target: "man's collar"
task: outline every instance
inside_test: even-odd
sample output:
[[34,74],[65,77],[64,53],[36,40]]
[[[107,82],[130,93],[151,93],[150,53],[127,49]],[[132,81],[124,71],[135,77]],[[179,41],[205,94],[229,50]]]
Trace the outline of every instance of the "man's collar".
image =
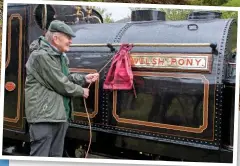
[[54,52],[56,52],[61,55],[65,55],[65,53],[64,52],[60,52],[59,49],[54,46],[45,39],[45,37],[41,36],[40,39],[41,40],[50,47],[51,47]]

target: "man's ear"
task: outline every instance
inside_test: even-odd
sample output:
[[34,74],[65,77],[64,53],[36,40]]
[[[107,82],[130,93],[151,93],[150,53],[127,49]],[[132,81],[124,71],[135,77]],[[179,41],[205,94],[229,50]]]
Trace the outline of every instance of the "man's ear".
[[55,35],[53,35],[53,39],[54,43],[57,43],[58,41],[58,37]]

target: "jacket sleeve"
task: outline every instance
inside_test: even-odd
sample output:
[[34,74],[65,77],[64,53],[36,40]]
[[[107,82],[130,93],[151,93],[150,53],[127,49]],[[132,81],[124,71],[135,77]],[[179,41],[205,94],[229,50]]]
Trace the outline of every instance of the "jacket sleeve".
[[65,76],[61,71],[61,67],[49,56],[45,54],[41,54],[35,59],[34,68],[43,81],[58,93],[64,96],[68,96],[72,97],[79,96],[83,96],[84,90],[83,92],[83,88],[79,85],[75,84],[71,81],[69,80],[68,76]]
[[[80,85],[81,86],[85,85],[86,83],[85,75],[83,74],[75,73],[71,73],[68,71],[69,74],[68,75],[69,80],[76,84]],[[66,54],[64,53],[65,56],[64,57],[66,65],[69,66],[69,60]]]
[[76,73],[70,73],[68,76],[69,80],[75,83],[76,84],[77,84],[81,86],[85,85],[86,83],[85,75]]

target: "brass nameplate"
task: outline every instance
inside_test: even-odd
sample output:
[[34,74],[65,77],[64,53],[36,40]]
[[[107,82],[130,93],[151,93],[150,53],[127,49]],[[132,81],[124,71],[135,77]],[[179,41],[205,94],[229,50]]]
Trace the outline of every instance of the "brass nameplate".
[[161,69],[182,70],[204,71],[210,71],[212,62],[212,55],[210,54],[184,54],[174,53],[176,54],[170,53],[172,54],[164,53],[131,53],[131,64],[133,68],[144,68]]

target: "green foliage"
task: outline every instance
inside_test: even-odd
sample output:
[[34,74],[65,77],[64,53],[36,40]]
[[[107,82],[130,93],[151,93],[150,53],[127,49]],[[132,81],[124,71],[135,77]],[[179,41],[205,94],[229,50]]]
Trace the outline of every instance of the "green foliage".
[[181,5],[180,4],[182,5],[187,4],[187,0],[102,0],[105,2],[112,2],[127,3],[140,3],[155,4],[177,4]]
[[234,24],[232,28],[232,38],[231,43],[232,41],[231,49],[234,50],[237,48],[237,24]]
[[158,10],[162,11],[166,13],[166,20],[184,20],[186,19],[188,14],[194,10],[179,9],[160,9]]
[[187,4],[194,5],[209,6],[220,6],[227,2],[229,0],[188,0]]
[[112,14],[110,13],[106,13],[106,9],[105,9],[98,7],[93,7],[95,10],[99,12],[99,13],[103,18],[104,23],[112,23],[115,21],[111,18]]
[[186,4],[187,5],[194,5],[209,6],[219,6],[234,7],[240,7],[240,0],[188,0]]
[[[104,0],[80,0],[83,2],[104,2]],[[66,0],[69,1],[76,1],[77,2],[79,0]],[[67,1],[65,0],[57,0],[60,1]]]
[[221,11],[222,13],[222,18],[226,19],[229,18],[237,19],[238,17],[238,12],[230,11]]
[[[110,2],[125,3],[141,3],[156,4],[177,4],[182,5],[187,4],[188,0],[82,0],[80,1],[91,2]],[[71,1],[79,1],[77,0],[68,0]],[[65,0],[61,0],[63,1]]]
[[222,5],[222,6],[231,7],[240,7],[240,1],[238,0],[228,0],[227,2]]
[[[159,8],[161,9],[157,9],[166,13],[166,20],[185,20],[190,13],[194,11],[195,10],[179,9],[173,9]],[[222,18],[225,19],[231,18],[236,19],[237,19],[238,15],[238,13],[234,11],[217,11],[222,13]],[[152,8],[136,8],[130,7],[129,9],[132,11],[133,10],[150,9]]]
[[0,27],[2,25],[2,21],[3,11],[3,1],[1,0],[0,3]]

